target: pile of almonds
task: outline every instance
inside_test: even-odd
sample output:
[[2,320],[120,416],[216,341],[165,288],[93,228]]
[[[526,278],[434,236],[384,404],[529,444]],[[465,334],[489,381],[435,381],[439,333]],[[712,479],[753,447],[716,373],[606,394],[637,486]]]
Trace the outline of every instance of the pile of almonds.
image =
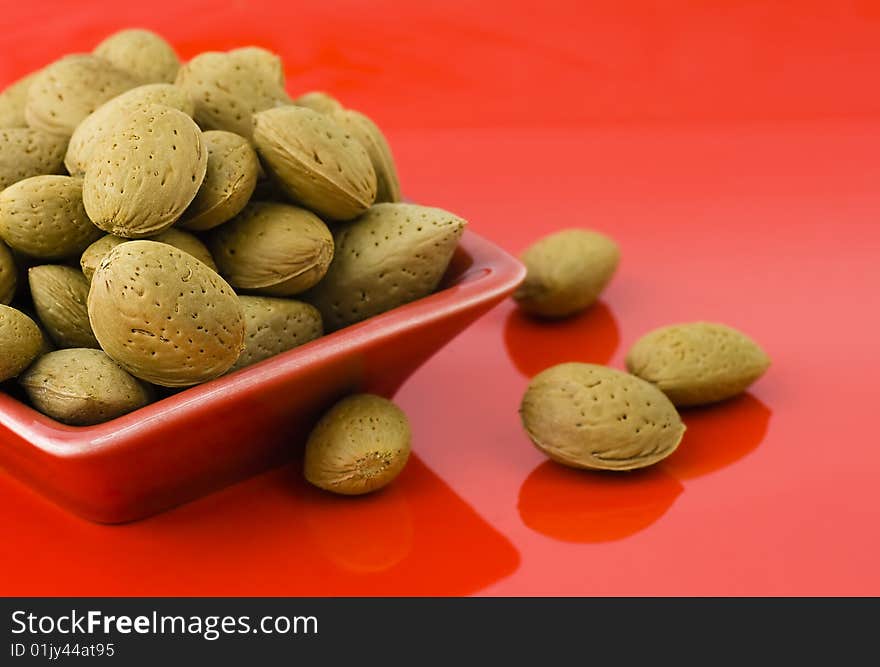
[[[461,218],[440,209],[402,203],[395,163],[384,135],[368,117],[317,91],[292,100],[287,93],[280,58],[256,46],[201,54],[182,65],[168,42],[148,30],[126,30],[110,36],[90,53],[67,55],[5,89],[0,100],[0,383],[15,378],[35,409],[72,426],[97,424],[144,406],[168,388],[187,387],[219,377],[431,293],[437,288],[466,224]],[[408,451],[408,431],[400,430],[403,443],[395,451]]]

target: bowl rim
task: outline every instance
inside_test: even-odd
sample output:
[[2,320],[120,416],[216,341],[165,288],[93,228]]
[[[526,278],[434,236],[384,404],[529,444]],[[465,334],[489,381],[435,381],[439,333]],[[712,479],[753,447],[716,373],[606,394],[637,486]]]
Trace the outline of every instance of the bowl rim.
[[292,349],[213,380],[184,389],[117,418],[91,426],[66,425],[39,412],[13,395],[0,391],[0,428],[11,431],[39,448],[55,454],[70,453],[71,446],[93,450],[118,440],[127,431],[148,429],[153,422],[184,419],[188,413],[204,409],[204,404],[268,381],[280,379],[297,370],[333,357],[343,350],[367,346],[411,328],[424,326],[478,306],[513,290],[525,277],[525,267],[507,252],[471,230],[466,228],[456,251],[464,253],[471,262],[451,284],[429,295],[336,331]]

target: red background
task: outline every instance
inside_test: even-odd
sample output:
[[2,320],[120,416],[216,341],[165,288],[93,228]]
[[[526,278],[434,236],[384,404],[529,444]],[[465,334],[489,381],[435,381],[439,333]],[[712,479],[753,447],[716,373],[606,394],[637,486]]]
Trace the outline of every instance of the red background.
[[[186,58],[202,50],[257,44],[282,54],[292,93],[320,87],[373,116],[388,132],[408,197],[452,210],[470,219],[472,228],[515,253],[546,231],[577,224],[604,230],[620,242],[625,260],[599,305],[580,318],[554,326],[536,326],[505,303],[432,359],[396,396],[413,421],[415,459],[393,488],[369,498],[339,501],[304,487],[294,464],[149,520],[119,527],[95,526],[67,515],[0,471],[0,593],[96,595],[500,594],[880,594],[877,401],[880,258],[880,2],[705,0],[566,2],[190,2],[112,3],[78,2],[2,2],[0,83],[6,83],[68,51],[88,50],[110,31],[135,24],[162,32]],[[679,451],[652,471],[614,477],[569,471],[545,462],[520,430],[516,409],[529,375],[554,362],[577,359],[619,365],[629,345],[652,326],[695,319],[720,320],[745,330],[765,346],[775,364],[746,397],[683,415],[690,429]]]

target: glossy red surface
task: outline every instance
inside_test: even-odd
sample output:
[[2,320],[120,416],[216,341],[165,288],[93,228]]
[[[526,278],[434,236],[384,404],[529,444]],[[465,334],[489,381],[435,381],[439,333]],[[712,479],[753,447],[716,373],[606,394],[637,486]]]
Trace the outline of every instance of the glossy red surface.
[[[474,230],[516,253],[541,234],[572,224],[597,227],[619,239],[624,259],[599,308],[550,330],[521,319],[509,301],[487,314],[414,374],[395,396],[412,418],[416,461],[387,492],[350,505],[303,487],[296,465],[266,474],[145,521],[118,527],[92,525],[60,511],[5,474],[0,474],[0,518],[10,546],[0,551],[0,591],[9,594],[265,594],[346,593],[613,594],[880,594],[877,472],[880,454],[872,421],[877,395],[880,262],[880,120],[880,13],[876,2],[667,2],[414,3],[346,1],[330,3],[154,3],[122,9],[81,1],[48,18],[36,5],[7,5],[0,75],[7,80],[46,60],[46,53],[88,47],[113,27],[138,22],[164,31],[186,54],[256,41],[285,54],[292,91],[321,85],[377,118],[394,146],[406,192],[416,200],[446,207],[472,220]],[[627,346],[655,325],[704,317],[738,326],[760,341],[775,361],[768,374],[738,401],[683,414],[690,429],[678,452],[654,471],[619,477],[572,473],[549,465],[523,434],[515,411],[530,374],[566,357],[621,365]]]

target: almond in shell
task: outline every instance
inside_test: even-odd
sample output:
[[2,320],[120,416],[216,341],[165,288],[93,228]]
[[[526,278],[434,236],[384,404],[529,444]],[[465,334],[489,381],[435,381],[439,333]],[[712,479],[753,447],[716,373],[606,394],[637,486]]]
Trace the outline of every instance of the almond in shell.
[[378,126],[367,116],[355,110],[339,110],[332,116],[334,120],[366,148],[377,178],[377,193],[375,199],[376,203],[389,202],[398,202],[401,198],[400,186],[396,168],[389,144]]
[[280,58],[270,52],[254,47],[250,47],[226,52],[208,52],[200,54],[181,67],[175,82],[190,94],[196,104],[195,119],[204,130],[223,130],[236,133],[250,140],[253,129],[252,115],[257,112],[292,103],[284,88],[284,76]]
[[544,237],[523,252],[522,259],[527,269],[527,276],[513,296],[521,308],[530,314],[551,318],[559,318],[569,316],[581,311],[593,304],[612,277],[619,262],[620,255],[618,246],[612,239],[598,232],[580,229],[568,229]]
[[107,61],[94,55],[74,54],[65,57],[51,64],[39,72],[28,89],[25,114],[29,127],[63,135],[70,136],[79,123],[106,101],[142,83],[127,73],[120,70]]
[[686,429],[670,400],[653,385],[627,373],[601,366],[579,363],[565,363],[550,368],[538,374],[530,383],[521,403],[520,414],[524,428],[535,446],[553,460],[569,467],[610,470],[629,470],[649,466],[669,456],[678,446]]
[[0,305],[0,382],[16,377],[34,361],[40,353],[42,348],[42,336],[39,328],[33,320],[17,309],[4,305]]
[[327,226],[311,212],[291,205],[271,202],[252,202],[233,220],[211,231],[206,240],[221,273],[235,288],[272,296],[291,296],[310,288],[323,278],[333,257],[334,251],[333,238]]
[[375,201],[377,184],[376,175],[366,149],[345,129],[328,116],[304,107],[290,106],[257,113],[254,118],[254,142],[265,167],[293,201],[297,202],[328,220],[349,220],[363,213]]
[[15,296],[18,278],[18,270],[13,255],[7,246],[2,242],[0,242],[0,304],[7,305],[12,301]]
[[82,426],[98,424],[116,418],[148,404],[152,398],[151,388],[134,378],[102,351],[95,349],[66,349],[48,353],[43,356],[18,379],[34,407],[42,413],[66,424]]
[[177,86],[164,83],[158,83],[140,86],[115,97],[98,108],[78,125],[71,136],[65,159],[65,166],[71,175],[83,175],[90,160],[92,149],[105,135],[126,122],[132,110],[153,104],[157,104],[175,108],[191,117],[194,110],[194,105],[188,94]]
[[299,346],[320,337],[323,333],[320,313],[312,306],[298,300],[255,296],[241,296],[240,300],[243,308],[246,326],[245,348],[230,371],[234,371],[259,362]]
[[34,72],[16,81],[0,92],[0,128],[26,127],[25,108],[28,90],[32,81],[39,72]]
[[321,313],[325,328],[333,331],[426,296],[436,289],[444,274],[466,225],[466,221],[442,209],[402,203],[375,204],[366,214],[354,221],[334,226],[335,255],[325,278],[301,297],[316,306]]
[[343,495],[359,495],[375,491],[386,486],[402,472],[409,457],[411,446],[411,431],[407,417],[395,404],[384,398],[370,394],[358,394],[342,400],[335,405],[322,417],[309,436],[305,451],[304,474],[308,482],[322,489]]
[[118,245],[103,258],[92,279],[88,302],[88,310],[93,330],[104,351],[134,376],[154,384],[171,387],[189,386],[218,377],[231,368],[244,348],[245,326],[242,305],[232,288],[216,273],[187,253],[164,243],[141,240]]
[[343,109],[343,105],[335,98],[326,92],[320,91],[311,91],[300,96],[293,101],[294,105],[305,107],[324,114],[333,114]]
[[[184,231],[171,228],[149,240],[168,244],[186,252],[216,271],[217,267],[210,252],[204,244],[194,235]],[[89,246],[83,253],[80,259],[80,265],[83,273],[87,280],[91,281],[93,275],[103,258],[115,247],[131,240],[112,235],[106,235]]]
[[722,324],[705,322],[693,322],[662,327],[647,334],[637,341],[630,350],[626,359],[627,368],[636,375],[656,385],[676,406],[689,406],[717,402],[740,394],[765,373],[771,363],[769,357],[754,340],[737,330]]
[[261,169],[256,153],[248,141],[239,135],[223,131],[210,131],[203,134],[208,153],[206,176],[196,197],[177,224],[189,230],[200,231],[211,229],[235,217],[246,205],[254,192]]
[[86,213],[83,202],[83,182],[80,178],[56,175],[33,176],[8,187],[0,193],[0,235],[11,248],[35,258],[46,259],[61,259],[80,255],[85,248],[101,236],[101,231],[94,226]]
[[143,82],[170,83],[174,81],[180,66],[180,62],[176,53],[169,43],[156,33],[142,29],[127,29],[115,33],[104,40],[93,50],[94,54],[106,60],[122,71]]
[[92,331],[88,314],[87,303],[89,284],[82,272],[69,266],[51,265],[43,265],[30,268],[28,272],[29,286],[36,311],[40,321],[51,339],[60,348],[96,348],[100,346]]
[[52,134],[39,130],[27,128],[0,129],[0,190],[29,177],[48,174],[61,174],[65,168],[63,162],[67,143],[67,137]]
[[149,105],[132,110],[126,120],[105,135],[94,148],[84,176],[83,197],[86,211],[93,222],[106,232],[128,238],[143,238],[156,235],[171,226],[187,208],[198,192],[206,173],[207,153],[201,132],[192,119],[182,112],[166,106]]

